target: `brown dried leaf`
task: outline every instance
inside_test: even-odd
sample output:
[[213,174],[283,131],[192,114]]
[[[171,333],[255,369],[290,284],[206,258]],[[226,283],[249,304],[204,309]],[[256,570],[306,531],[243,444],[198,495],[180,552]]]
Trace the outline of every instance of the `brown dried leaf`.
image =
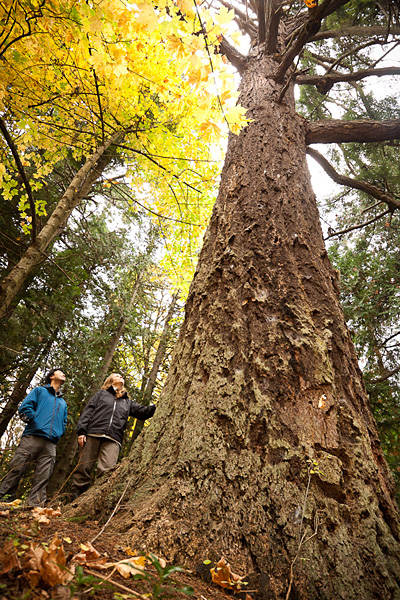
[[0,516],[3,516],[4,517],[9,515],[10,511],[8,510],[1,510],[0,512]]
[[74,575],[71,569],[65,569],[66,560],[63,546],[60,539],[54,537],[48,549],[44,551],[41,560],[40,572],[43,582],[52,587],[56,585],[69,583],[68,582],[72,579]]
[[76,596],[75,595],[72,599],[71,597],[71,593],[70,588],[65,586],[59,585],[54,588],[51,592],[51,599],[54,600],[73,600],[73,599],[77,600]]
[[81,552],[76,555],[71,560],[80,564],[91,564],[96,561],[101,557],[101,554],[94,548],[90,542],[86,542],[85,544],[80,544]]
[[146,558],[144,557],[134,557],[120,561],[109,566],[114,566],[119,573],[126,579],[132,576],[143,573]]
[[114,563],[107,562],[107,558],[102,558],[96,561],[82,562],[78,563],[82,565],[90,566],[90,568],[101,569],[107,569],[115,565],[114,564]]
[[21,565],[17,555],[16,549],[14,545],[12,540],[7,540],[4,545],[3,549],[0,552],[0,575],[7,573],[14,569],[21,569]]
[[41,559],[45,549],[37,544],[30,543],[29,550],[25,553],[23,557],[22,562],[24,570],[35,571],[39,572],[40,570]]
[[33,520],[35,521],[32,521],[30,529],[30,534],[34,537],[38,536],[38,535],[40,532],[40,526],[38,522],[39,521]]
[[31,588],[33,588],[37,587],[41,579],[41,576],[39,571],[32,571],[25,572],[25,575],[28,580],[30,584]]
[[50,518],[56,517],[61,515],[61,509],[55,509],[39,507],[35,507],[32,511],[32,515],[35,520],[41,523],[48,524],[50,523]]
[[[166,567],[167,563],[163,558],[157,556],[152,553],[151,556],[155,557],[158,561],[161,567],[162,568],[164,569]],[[153,562],[149,558],[149,555],[146,556],[147,559],[151,561],[149,562]]]
[[210,570],[212,581],[218,585],[223,588],[227,588],[236,591],[241,591],[241,582],[244,578],[232,572],[229,563],[226,563],[225,559],[221,558],[219,562]]
[[31,543],[29,549],[25,554],[23,560],[23,566],[26,571],[26,576],[33,588],[39,585],[39,583],[43,583],[52,587],[56,585],[65,585],[73,578],[74,568],[66,570],[66,560],[64,550],[61,539],[55,536],[47,549],[40,545]]

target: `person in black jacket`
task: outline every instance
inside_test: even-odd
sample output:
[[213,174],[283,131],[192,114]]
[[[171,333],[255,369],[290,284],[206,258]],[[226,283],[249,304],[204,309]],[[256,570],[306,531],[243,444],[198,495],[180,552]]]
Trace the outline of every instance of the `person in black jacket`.
[[73,477],[72,496],[74,500],[89,488],[91,481],[91,474],[97,459],[97,477],[101,476],[116,466],[120,449],[122,444],[124,431],[127,425],[128,417],[132,416],[140,420],[150,419],[155,413],[155,405],[144,406],[130,400],[124,385],[124,378],[119,373],[112,373],[105,381],[101,390],[94,395],[83,410],[77,425],[78,445],[82,449],[79,463]]

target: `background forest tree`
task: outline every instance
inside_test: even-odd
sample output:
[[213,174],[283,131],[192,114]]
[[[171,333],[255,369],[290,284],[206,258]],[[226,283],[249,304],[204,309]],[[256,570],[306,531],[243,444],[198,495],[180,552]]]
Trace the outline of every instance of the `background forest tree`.
[[[399,41],[398,3],[355,2],[328,0],[318,3],[281,3],[270,0],[231,5],[238,27],[251,38],[250,50],[245,57],[224,37],[219,47],[241,74],[239,103],[246,108],[250,124],[236,136],[231,134],[220,187],[186,306],[186,314],[166,384],[154,420],[118,473],[79,502],[75,513],[98,515],[110,510],[115,496],[129,489],[131,511],[115,518],[119,529],[126,532],[133,545],[158,551],[174,559],[189,562],[224,556],[244,572],[256,574],[251,583],[264,598],[396,598],[400,596],[399,529],[398,512],[393,493],[393,483],[382,452],[356,356],[339,302],[338,276],[328,260],[306,162],[306,152],[321,163],[337,182],[370,195],[367,221],[374,217],[377,203],[386,205],[392,214],[398,209],[397,191],[388,180],[367,177],[369,147],[384,156],[385,141],[397,157],[400,123],[395,112],[387,116],[358,108],[369,103],[364,82],[371,76],[398,76],[398,66],[382,64]],[[345,163],[351,174],[339,172],[311,144],[340,144],[344,155],[349,143],[367,144],[364,155]],[[300,114],[295,111],[294,84],[310,86]]]

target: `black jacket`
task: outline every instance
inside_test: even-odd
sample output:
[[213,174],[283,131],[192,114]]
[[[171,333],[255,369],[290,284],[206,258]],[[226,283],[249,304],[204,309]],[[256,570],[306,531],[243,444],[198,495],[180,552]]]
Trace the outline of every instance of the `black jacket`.
[[78,422],[77,429],[78,436],[94,434],[101,435],[105,435],[122,444],[123,434],[127,424],[128,417],[132,416],[140,420],[145,420],[153,416],[156,408],[155,405],[145,406],[139,404],[129,399],[126,393],[121,398],[116,398],[116,393],[112,385],[106,390],[102,389],[93,396],[84,409]]

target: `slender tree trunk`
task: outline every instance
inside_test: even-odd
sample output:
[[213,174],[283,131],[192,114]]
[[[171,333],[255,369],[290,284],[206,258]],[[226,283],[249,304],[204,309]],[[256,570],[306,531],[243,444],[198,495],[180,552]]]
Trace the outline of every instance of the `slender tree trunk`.
[[84,166],[77,172],[57,206],[38,235],[34,243],[29,247],[15,266],[0,285],[0,319],[10,316],[14,302],[16,298],[28,277],[45,258],[45,252],[55,237],[63,230],[72,211],[90,191],[92,186],[109,163],[111,159],[111,154],[105,154],[110,146],[123,136],[123,132],[117,132],[99,147],[97,151],[88,158]]
[[21,369],[19,373],[11,394],[1,413],[0,420],[0,437],[2,437],[5,432],[10,421],[16,412],[20,403],[24,398],[28,388],[41,363],[48,353],[56,337],[57,333],[53,332],[45,346],[40,353],[38,357],[33,357],[33,364],[26,365]]
[[[150,404],[157,379],[158,372],[166,352],[170,330],[170,325],[179,296],[179,291],[173,297],[168,310],[159,344],[157,350],[155,358],[144,390],[142,403],[146,405]],[[134,443],[142,431],[144,426],[144,421],[140,421],[136,420],[136,421],[132,435],[129,441],[128,455]]]
[[[70,433],[68,439],[64,445],[62,453],[58,453],[54,471],[48,487],[48,494],[50,495],[60,489],[70,473],[78,448],[75,427]],[[106,376],[109,369],[115,352],[126,325],[127,316],[122,316],[117,329],[110,339],[96,379],[92,383],[87,395],[87,401],[99,390]],[[139,289],[141,281],[139,276],[133,288],[132,292],[126,312],[127,315],[131,310]],[[82,410],[86,403],[82,404]]]
[[[124,498],[125,510],[113,517],[114,531],[124,531],[131,545],[186,564],[225,556],[238,573],[257,573],[259,598],[285,600],[293,572],[290,598],[301,600],[386,600],[400,598],[399,520],[389,473],[382,453],[354,349],[339,302],[337,276],[327,257],[306,161],[305,125],[295,113],[293,91],[289,88],[282,104],[278,103],[281,87],[274,83],[275,58],[258,55],[255,48],[243,74],[240,103],[248,108],[249,126],[237,136],[230,138],[220,189],[186,307],[186,316],[163,393],[149,428],[117,472],[90,493],[78,507],[75,514],[103,515],[115,504],[115,492],[130,488]],[[316,462],[306,501],[309,460]],[[302,532],[310,539],[302,546],[298,560],[293,565]]]

